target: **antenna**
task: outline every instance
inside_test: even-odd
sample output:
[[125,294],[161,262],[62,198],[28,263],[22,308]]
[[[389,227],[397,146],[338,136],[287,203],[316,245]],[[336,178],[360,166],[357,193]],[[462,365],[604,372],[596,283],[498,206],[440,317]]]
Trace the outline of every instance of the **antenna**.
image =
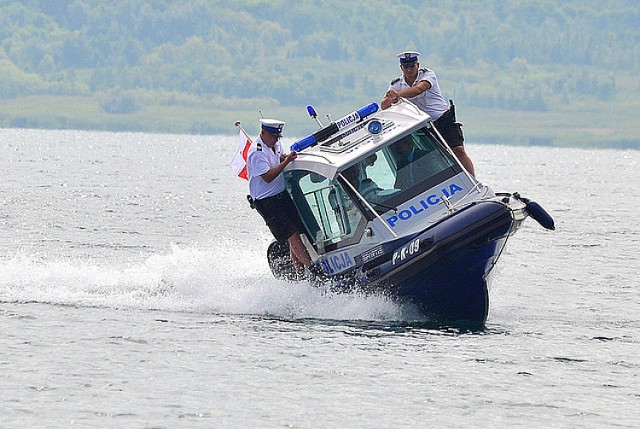
[[261,110],[258,110],[258,111],[260,115],[261,119],[264,119],[264,116]]

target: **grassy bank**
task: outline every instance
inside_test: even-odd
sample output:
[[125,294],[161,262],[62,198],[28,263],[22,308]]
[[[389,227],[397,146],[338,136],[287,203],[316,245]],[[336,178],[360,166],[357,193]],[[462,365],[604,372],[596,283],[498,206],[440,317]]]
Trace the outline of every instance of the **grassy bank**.
[[[236,130],[233,124],[239,119],[251,135],[257,134],[258,108],[268,117],[276,117],[287,121],[287,136],[304,136],[315,129],[314,123],[307,117],[306,106],[282,106],[272,100],[254,100],[250,103],[234,102],[227,100],[216,100],[188,105],[148,105],[131,114],[110,114],[103,111],[98,100],[90,98],[58,96],[37,96],[0,101],[0,127],[11,128],[72,129],[184,134],[234,134]],[[548,112],[531,112],[466,108],[462,103],[458,104],[458,119],[465,124],[465,134],[468,142],[565,147],[640,148],[640,119],[632,113],[640,110],[640,101],[635,100],[596,105],[592,102],[576,102],[566,106],[552,106]],[[355,105],[314,106],[324,122],[328,122],[324,114],[329,113],[335,119],[373,100],[361,100]]]

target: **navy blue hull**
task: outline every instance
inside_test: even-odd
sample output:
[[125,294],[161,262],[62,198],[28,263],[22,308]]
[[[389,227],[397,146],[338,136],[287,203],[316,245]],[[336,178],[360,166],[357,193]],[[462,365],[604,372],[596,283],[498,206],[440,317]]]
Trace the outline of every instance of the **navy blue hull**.
[[373,284],[383,285],[392,296],[417,304],[427,316],[447,324],[483,325],[487,317],[489,306],[487,276],[497,261],[509,235],[513,232],[516,226],[510,209],[504,205],[496,202],[481,202],[455,213],[448,218],[410,239],[408,243],[414,243],[419,240],[419,250],[406,257],[402,263],[397,262],[397,257],[407,245],[394,252],[391,259],[370,270],[372,277],[380,276],[377,280],[371,279]]
[[[328,280],[333,283],[334,290],[350,291],[355,289],[382,292],[402,301],[409,301],[419,306],[424,314],[432,321],[443,324],[459,326],[483,327],[488,314],[489,304],[487,276],[497,261],[509,237],[519,226],[522,221],[515,221],[511,209],[505,204],[493,200],[474,203],[453,213],[419,233],[397,239],[380,245],[375,258],[363,262],[362,255],[356,258],[356,265],[353,269],[335,276],[328,276]],[[274,242],[268,251],[271,268],[276,276],[290,280],[297,280],[288,255],[288,247],[286,243],[279,244]]]
[[454,325],[465,324],[476,325],[485,323],[489,308],[488,285],[486,279],[505,241],[500,240],[486,244],[482,247],[461,252],[462,256],[458,258],[445,258],[436,263],[417,270],[404,280],[393,279],[401,275],[391,277],[390,284],[390,293],[399,298],[411,301],[419,306],[424,314],[435,320]]

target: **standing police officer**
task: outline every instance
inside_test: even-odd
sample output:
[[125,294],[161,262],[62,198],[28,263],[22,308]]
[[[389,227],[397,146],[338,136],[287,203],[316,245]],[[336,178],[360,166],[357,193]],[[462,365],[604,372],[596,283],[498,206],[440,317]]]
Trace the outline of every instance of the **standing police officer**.
[[297,153],[293,151],[285,155],[279,141],[285,123],[274,119],[262,119],[260,136],[253,142],[249,150],[247,161],[250,194],[257,210],[263,218],[276,240],[280,242],[288,241],[290,249],[292,261],[298,270],[305,268],[311,269],[312,262],[300,236],[304,229],[294,204],[285,188],[283,170],[291,162],[296,159]]
[[442,96],[435,73],[431,70],[426,68],[419,69],[419,52],[407,51],[397,55],[400,61],[400,67],[403,75],[393,80],[381,103],[381,108],[386,109],[392,104],[398,101],[400,97],[407,98],[419,108],[431,116],[437,129],[442,135],[466,170],[475,176],[475,172],[473,164],[466,152],[464,146],[464,138],[460,126],[455,119],[455,113],[446,102]]

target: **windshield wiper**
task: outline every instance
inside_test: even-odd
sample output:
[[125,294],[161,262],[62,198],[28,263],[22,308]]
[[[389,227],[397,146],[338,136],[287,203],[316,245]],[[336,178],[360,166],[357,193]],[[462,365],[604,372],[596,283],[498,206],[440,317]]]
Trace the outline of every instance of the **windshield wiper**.
[[389,210],[393,210],[396,215],[398,212],[398,211],[397,207],[393,206],[389,206],[381,203],[371,203],[373,207],[377,206],[385,208]]

